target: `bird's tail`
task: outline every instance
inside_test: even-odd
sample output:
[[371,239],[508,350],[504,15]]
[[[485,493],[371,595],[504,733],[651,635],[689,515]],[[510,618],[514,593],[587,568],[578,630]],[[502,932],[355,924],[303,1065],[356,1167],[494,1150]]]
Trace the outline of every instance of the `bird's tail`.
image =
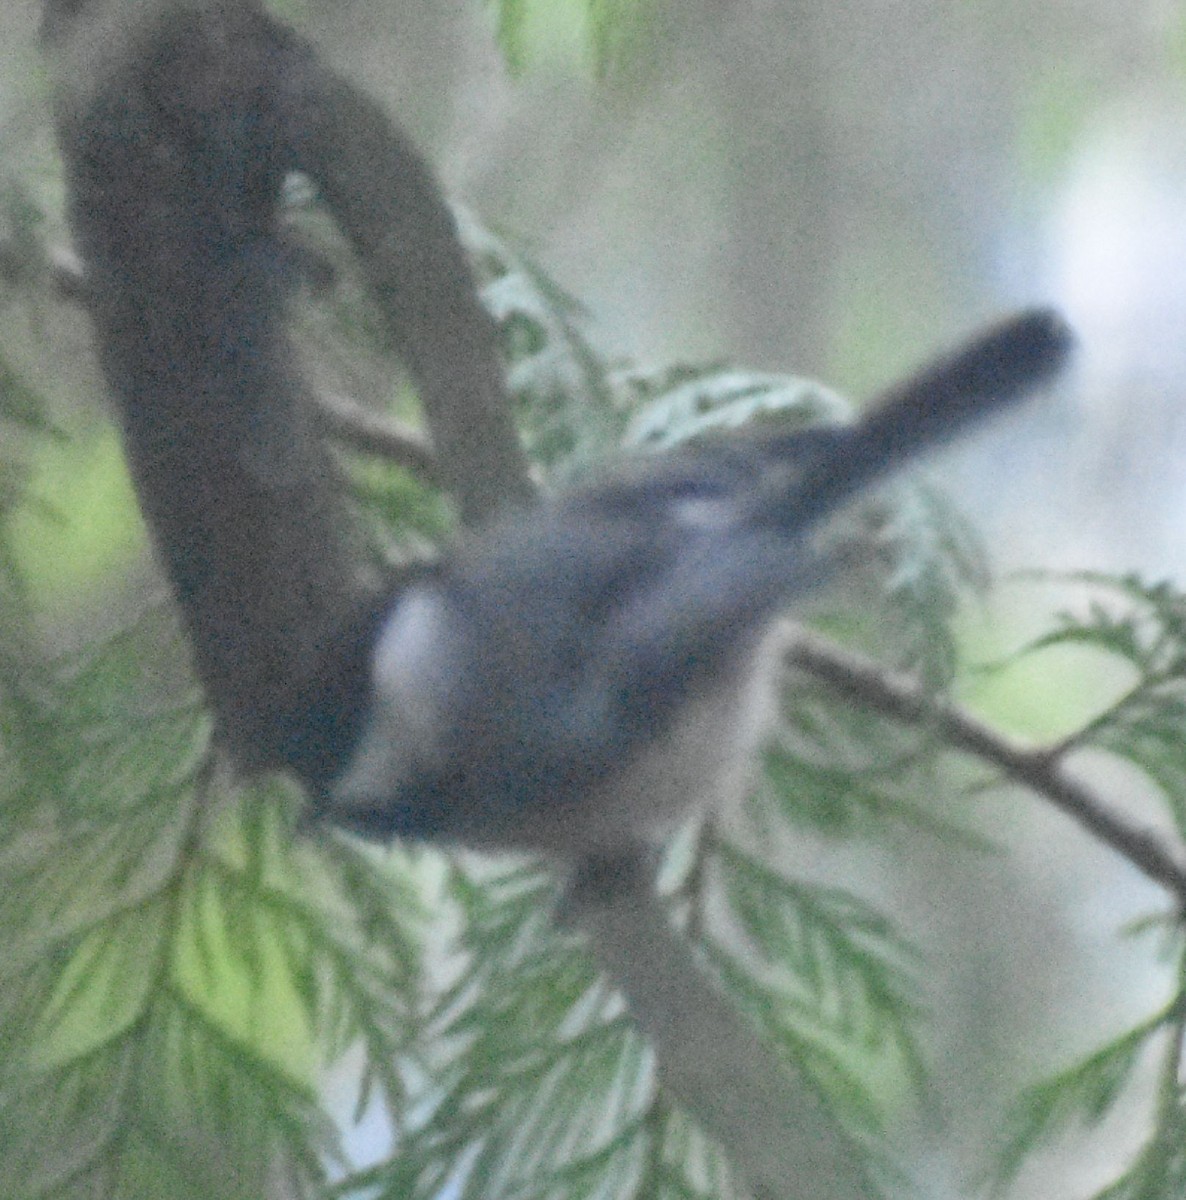
[[871,484],[956,435],[970,423],[991,416],[1053,378],[1066,363],[1075,339],[1061,316],[1048,309],[1028,310],[995,326],[964,347],[939,360],[885,394],[854,425],[820,442],[818,452],[781,487],[764,488],[751,513],[754,526],[799,535]]

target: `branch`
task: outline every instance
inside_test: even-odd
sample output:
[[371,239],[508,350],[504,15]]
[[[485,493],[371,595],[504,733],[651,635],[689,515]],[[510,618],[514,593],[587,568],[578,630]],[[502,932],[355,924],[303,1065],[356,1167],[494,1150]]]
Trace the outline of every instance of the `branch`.
[[[312,394],[318,417],[326,434],[362,453],[385,459],[418,475],[430,484],[439,484],[439,472],[430,441],[416,429],[365,406],[350,397],[317,390]],[[67,247],[51,247],[47,253],[50,281],[64,301],[85,306],[91,304],[91,294],[82,261]],[[0,241],[0,277],[9,280],[7,245]]]
[[89,285],[86,297],[102,365],[120,414],[125,449],[144,513],[190,631],[196,667],[218,721],[219,738],[241,769],[262,769],[283,762],[284,713],[301,674],[311,670],[362,592],[342,496],[285,326],[285,252],[279,222],[281,187],[303,114],[293,111],[291,79],[309,68],[310,50],[248,3],[148,11],[139,25],[127,5],[119,50],[92,64],[89,47],[106,6],[63,1],[50,5],[45,25],[55,76],[55,118],[65,166],[70,222]]
[[797,627],[788,640],[785,659],[791,665],[819,679],[846,698],[906,724],[926,725],[939,731],[947,742],[992,764],[1010,778],[1042,796],[1176,897],[1179,902],[1186,904],[1186,862],[1153,832],[1134,824],[1110,808],[1104,799],[1067,769],[1061,751],[1022,746],[955,705],[930,697],[917,685],[871,661]]
[[285,320],[288,257],[280,222],[281,188],[287,173],[302,168],[320,185],[327,204],[362,260],[397,347],[418,381],[436,455],[406,433],[332,404],[328,420],[338,431],[434,476],[457,497],[466,522],[477,523],[533,491],[505,392],[494,323],[482,307],[451,213],[426,167],[377,106],[319,63],[311,47],[252,2],[149,8],[139,23],[131,6],[109,32],[118,44],[98,59],[90,50],[104,5],[51,0],[43,28],[56,66],[55,116],[66,169],[71,224],[89,281],[80,293],[77,275],[54,264],[60,288],[87,301],[105,373],[120,409],[125,447],[143,509],[189,628],[197,669],[218,721],[220,739],[241,768],[281,766],[292,702],[364,598],[355,549],[310,387],[298,371]]
[[623,995],[634,1018],[655,1049],[658,1078],[674,1099],[717,1141],[758,1200],[871,1200],[881,1194],[864,1173],[860,1151],[848,1140],[807,1077],[779,1061],[739,1013],[737,1007],[714,986],[687,939],[674,930],[654,887],[620,888],[598,903],[580,906],[573,919],[588,935],[598,962]]
[[429,483],[440,484],[440,470],[429,440],[413,427],[365,407],[349,397],[319,391],[315,396],[317,416],[328,435],[362,453],[385,459],[416,474]]
[[374,102],[348,81],[314,62],[301,79],[299,100],[307,123],[306,135],[297,147],[298,165],[316,182],[332,215],[355,249],[399,352],[416,378],[443,485],[458,501],[465,524],[480,525],[509,504],[527,502],[534,496],[527,459],[513,422],[492,319],[480,303],[470,267],[461,247],[456,221],[423,161]]

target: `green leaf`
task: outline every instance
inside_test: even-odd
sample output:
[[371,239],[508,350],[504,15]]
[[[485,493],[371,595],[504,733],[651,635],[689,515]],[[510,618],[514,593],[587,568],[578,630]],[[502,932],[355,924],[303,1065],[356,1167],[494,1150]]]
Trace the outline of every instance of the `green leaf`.
[[842,419],[852,411],[838,395],[814,381],[792,377],[731,369],[690,370],[683,367],[651,381],[637,375],[626,378],[634,390],[648,397],[625,430],[626,445],[656,451],[666,449],[711,432],[734,430],[761,421],[789,430]]
[[1027,1089],[1010,1113],[995,1172],[996,1185],[1002,1188],[1012,1180],[1026,1160],[1035,1150],[1050,1143],[1076,1125],[1096,1125],[1111,1111],[1123,1093],[1152,1038],[1166,1024],[1169,1013],[1163,1012],[1127,1031],[1063,1071]]
[[581,328],[585,314],[581,306],[527,257],[462,211],[457,215],[463,238],[483,277],[482,298],[499,326],[509,368],[508,385],[518,413],[521,433],[532,459],[561,478],[601,460],[619,441],[624,420],[611,370]]

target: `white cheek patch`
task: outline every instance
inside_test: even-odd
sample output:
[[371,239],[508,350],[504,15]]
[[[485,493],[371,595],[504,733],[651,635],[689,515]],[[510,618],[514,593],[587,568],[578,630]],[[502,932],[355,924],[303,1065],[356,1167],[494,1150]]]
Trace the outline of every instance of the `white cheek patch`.
[[672,516],[677,523],[695,530],[710,530],[723,529],[734,523],[737,517],[737,501],[731,498],[701,496],[680,499],[671,507]]
[[403,706],[439,705],[451,674],[452,658],[445,602],[438,592],[419,587],[410,589],[398,602],[390,614],[376,643],[372,665],[372,683],[377,697]]
[[440,594],[423,586],[405,592],[391,611],[376,642],[371,666],[372,710],[367,726],[344,774],[333,789],[337,800],[347,803],[386,796],[420,769],[438,766],[447,757],[448,707],[456,672],[456,656],[446,604]]

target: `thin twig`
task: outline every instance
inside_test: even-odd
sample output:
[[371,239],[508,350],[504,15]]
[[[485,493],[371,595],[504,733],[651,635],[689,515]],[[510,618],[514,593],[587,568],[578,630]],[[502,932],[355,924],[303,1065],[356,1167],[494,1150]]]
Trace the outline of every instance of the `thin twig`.
[[412,471],[429,483],[439,483],[437,462],[428,438],[413,427],[367,408],[347,396],[317,391],[315,395],[318,416],[326,433],[340,442],[366,454],[385,459],[396,465]]
[[1151,830],[1139,827],[1113,810],[1098,793],[1071,774],[1057,749],[1025,747],[954,704],[929,696],[918,685],[877,664],[797,627],[786,648],[789,664],[821,680],[846,697],[908,724],[925,724],[939,731],[949,744],[983,759],[1050,802],[1186,904],[1186,861]]

